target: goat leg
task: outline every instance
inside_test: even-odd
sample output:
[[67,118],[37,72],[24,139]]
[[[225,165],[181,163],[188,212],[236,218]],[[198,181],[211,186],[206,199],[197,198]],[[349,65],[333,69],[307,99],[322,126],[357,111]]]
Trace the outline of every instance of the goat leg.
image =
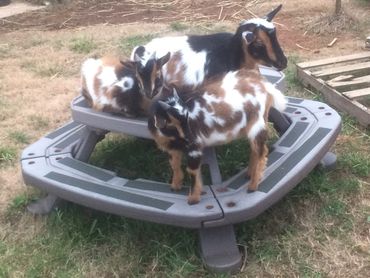
[[251,140],[251,156],[249,168],[251,169],[250,174],[251,179],[247,190],[253,192],[257,190],[258,186],[263,174],[266,165],[267,159],[268,149],[266,145],[267,136],[267,132],[265,129],[258,133],[258,134],[254,140]]
[[250,142],[251,150],[248,166],[247,170],[246,175],[247,178],[251,179],[253,174],[256,171],[258,155],[257,154],[254,150],[256,147],[251,145],[255,144],[255,142],[253,141]]
[[193,151],[189,153],[188,154],[188,160],[187,158],[188,164],[187,171],[189,174],[191,178],[191,187],[188,198],[188,204],[190,205],[194,204],[199,203],[201,194],[202,192],[202,180],[200,166],[201,166],[202,154],[200,151]]
[[170,156],[169,162],[171,166],[173,174],[172,173],[171,189],[177,191],[181,190],[183,182],[184,175],[182,170],[181,168],[182,152],[177,150],[172,150],[168,152]]

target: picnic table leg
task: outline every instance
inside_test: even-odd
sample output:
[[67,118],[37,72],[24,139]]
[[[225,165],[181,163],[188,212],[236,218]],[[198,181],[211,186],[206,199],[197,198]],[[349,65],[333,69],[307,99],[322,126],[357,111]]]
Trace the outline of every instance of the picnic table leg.
[[88,127],[86,127],[84,131],[78,144],[75,148],[73,152],[73,154],[74,158],[78,160],[83,162],[87,162],[89,159],[97,143],[103,139],[104,139],[105,135],[108,132],[104,130],[93,129]]
[[322,160],[321,160],[319,165],[326,170],[330,170],[328,171],[335,169],[336,165],[336,162],[337,158],[335,154],[331,152],[327,152],[329,153],[326,153]]
[[[75,159],[85,162],[87,162],[95,147],[98,142],[103,139],[107,131],[101,130],[97,130],[86,127],[82,134],[79,143],[75,147],[73,151],[73,155]],[[38,200],[31,203],[27,206],[27,210],[33,214],[39,215],[43,215],[48,214],[55,208],[63,204],[64,200],[55,195],[49,192],[46,197],[38,199]]]
[[236,243],[235,234],[233,225],[226,225],[226,226],[207,228],[201,228],[199,231],[199,242],[201,254],[202,259],[205,266],[210,270],[214,272],[225,272],[234,273],[239,271],[241,267],[242,263],[242,257],[239,251],[238,247]]
[[212,183],[214,185],[218,185],[222,183],[222,178],[219,167],[217,159],[217,154],[216,156],[215,148],[211,147],[213,148],[206,148],[204,151],[204,163],[206,163],[208,165],[210,172]]
[[33,214],[39,215],[43,215],[48,214],[55,208],[61,204],[64,201],[57,196],[49,193],[46,197],[38,199],[38,200],[31,203],[27,205],[27,210]]
[[[242,258],[236,243],[236,240],[233,225],[226,225],[226,226],[211,228],[201,228],[199,231],[199,241],[201,256],[205,266],[212,271],[217,272],[236,272],[240,269],[242,262]],[[209,167],[212,183],[214,185],[220,185],[222,182],[222,178],[219,167],[215,150],[215,148],[207,148],[205,150],[204,161]]]

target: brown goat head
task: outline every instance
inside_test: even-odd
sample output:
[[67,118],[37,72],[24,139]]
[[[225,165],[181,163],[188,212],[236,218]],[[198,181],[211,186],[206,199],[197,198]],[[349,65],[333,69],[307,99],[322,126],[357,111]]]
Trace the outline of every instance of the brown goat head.
[[262,64],[268,66],[272,66],[280,70],[286,69],[287,63],[287,59],[278,41],[275,27],[271,21],[281,8],[283,5],[279,5],[278,7],[269,13],[263,18],[255,18],[248,20],[242,22],[237,31],[237,35],[240,36],[243,42],[243,50],[247,57],[246,61],[253,59],[256,64]]
[[156,58],[156,53],[154,52],[145,65],[140,64],[140,59],[141,59],[139,55],[135,54],[136,67],[136,78],[137,78],[141,93],[148,98],[151,99],[158,94],[163,86],[163,78],[161,69],[169,60],[171,55],[170,52],[160,58]]

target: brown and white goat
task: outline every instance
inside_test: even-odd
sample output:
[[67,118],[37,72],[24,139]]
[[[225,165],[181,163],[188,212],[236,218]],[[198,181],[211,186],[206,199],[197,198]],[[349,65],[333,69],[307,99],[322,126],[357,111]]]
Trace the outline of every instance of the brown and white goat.
[[[131,55],[131,59],[139,62],[139,68],[138,79],[141,85],[143,93],[149,98],[152,98],[157,91],[152,89],[159,80],[155,60],[165,56],[168,52],[172,55],[169,61],[162,69],[165,85],[173,85],[181,90],[192,90],[203,83],[206,80],[213,77],[230,71],[234,71],[242,68],[253,69],[260,65],[272,66],[280,70],[284,69],[287,65],[287,60],[277,40],[276,29],[272,22],[273,17],[278,13],[282,6],[280,5],[262,18],[255,18],[248,20],[242,22],[234,34],[228,33],[219,33],[207,35],[199,35],[179,36],[156,38],[145,45],[134,48]],[[252,33],[248,39],[252,41],[247,42],[246,34]]]
[[114,57],[104,57],[99,59],[89,58],[83,64],[81,70],[81,94],[84,96],[88,103],[94,110],[121,114],[130,117],[147,114],[150,101],[140,93],[139,86],[136,76],[136,62],[129,61],[123,62]]
[[253,191],[257,190],[259,182],[262,176],[266,163],[268,151],[266,145],[267,135],[267,119],[271,105],[281,112],[285,109],[286,101],[284,95],[260,75],[258,71],[242,69],[238,71],[233,71],[213,80],[200,89],[192,93],[180,94],[182,100],[173,88],[163,88],[166,97],[153,103],[151,115],[148,121],[148,127],[159,148],[170,154],[170,163],[173,173],[171,188],[178,191],[181,187],[184,175],[181,169],[181,160],[184,152],[187,158],[187,171],[192,179],[192,185],[188,200],[189,204],[199,203],[202,190],[202,180],[200,170],[201,162],[204,148],[224,144],[238,138],[244,137],[248,138],[251,148],[251,154],[247,174],[250,178],[248,190]]

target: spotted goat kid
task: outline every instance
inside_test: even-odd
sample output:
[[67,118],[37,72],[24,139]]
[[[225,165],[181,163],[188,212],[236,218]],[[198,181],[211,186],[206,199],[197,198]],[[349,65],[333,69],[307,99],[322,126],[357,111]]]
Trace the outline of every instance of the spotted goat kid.
[[129,117],[134,117],[147,114],[151,102],[144,96],[140,94],[139,86],[136,76],[137,68],[136,70],[137,63],[130,61],[123,62],[114,57],[104,57],[99,59],[89,58],[83,64],[81,70],[81,93],[85,98],[90,106],[95,110],[105,112],[117,113]]
[[[162,81],[167,85],[171,84],[182,90],[189,90],[190,91],[201,85],[209,79],[227,72],[238,70],[242,68],[249,69],[257,68],[257,65],[273,66],[279,70],[283,70],[287,65],[287,59],[282,50],[278,42],[276,29],[274,25],[271,21],[283,5],[279,6],[262,18],[255,18],[243,21],[234,34],[230,33],[218,33],[207,35],[174,36],[170,37],[155,38],[145,45],[136,47],[132,52],[130,59],[138,62],[138,72],[137,77],[143,93],[149,98],[153,98],[159,91]],[[171,55],[170,61],[159,70],[156,60],[165,56],[169,52]],[[246,36],[252,32],[253,36],[249,35],[252,40],[247,43]],[[160,75],[164,75],[162,80]]]
[[184,152],[187,158],[187,171],[192,179],[192,186],[188,198],[188,204],[199,203],[202,190],[202,182],[200,169],[204,148],[224,144],[241,137],[247,137],[250,143],[251,151],[247,174],[251,179],[247,190],[252,191],[257,190],[259,182],[262,176],[266,163],[268,151],[266,144],[267,136],[267,119],[271,105],[281,112],[285,109],[286,103],[285,96],[270,83],[264,80],[257,71],[243,69],[230,72],[205,85],[202,89],[189,94],[182,94],[180,98],[175,89],[163,88],[167,97],[153,103],[151,115],[148,121],[148,127],[159,148],[171,155],[169,160],[173,173],[171,188],[176,191],[182,188],[184,174],[181,169],[181,160]]

